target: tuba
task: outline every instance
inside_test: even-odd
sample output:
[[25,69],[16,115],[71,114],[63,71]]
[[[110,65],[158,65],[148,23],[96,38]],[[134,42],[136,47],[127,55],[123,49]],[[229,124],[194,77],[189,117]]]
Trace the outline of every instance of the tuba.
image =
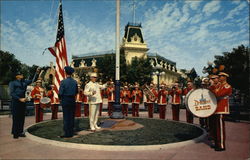
[[146,96],[151,102],[155,102],[157,98],[156,97],[154,94],[147,85],[145,85],[142,87],[143,91],[143,92]]

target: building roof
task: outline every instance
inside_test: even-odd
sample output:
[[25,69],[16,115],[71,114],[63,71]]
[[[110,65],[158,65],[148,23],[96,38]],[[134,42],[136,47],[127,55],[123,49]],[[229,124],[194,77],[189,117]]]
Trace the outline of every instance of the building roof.
[[139,38],[140,36],[141,42],[141,43],[145,43],[144,42],[141,30],[141,24],[139,23],[130,23],[130,22],[126,25],[125,30],[124,38],[128,39],[127,40],[127,42],[131,42],[131,39],[136,33]]
[[167,59],[164,57],[156,53],[148,52],[147,54],[149,58],[155,58],[156,56],[156,58],[164,61],[170,63],[168,64],[176,65],[176,62],[170,61],[172,60]]

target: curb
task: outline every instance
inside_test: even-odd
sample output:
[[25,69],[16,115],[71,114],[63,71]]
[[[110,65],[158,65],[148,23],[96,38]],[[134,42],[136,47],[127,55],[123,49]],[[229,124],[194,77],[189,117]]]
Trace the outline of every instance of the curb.
[[[196,138],[190,140],[179,142],[167,144],[155,145],[135,145],[131,146],[127,145],[104,145],[84,144],[80,144],[76,143],[64,142],[52,140],[47,139],[35,136],[29,133],[27,130],[27,129],[36,124],[34,124],[25,128],[27,138],[31,140],[35,141],[39,143],[44,144],[61,147],[76,149],[90,150],[103,151],[135,151],[160,150],[174,148],[181,147],[197,143],[201,141],[207,136],[207,132],[202,128],[198,126],[193,124],[188,124],[195,126],[199,128],[203,131],[202,135]],[[180,122],[178,123],[183,123],[187,124],[184,122]],[[48,121],[44,121],[43,123],[47,122]]]

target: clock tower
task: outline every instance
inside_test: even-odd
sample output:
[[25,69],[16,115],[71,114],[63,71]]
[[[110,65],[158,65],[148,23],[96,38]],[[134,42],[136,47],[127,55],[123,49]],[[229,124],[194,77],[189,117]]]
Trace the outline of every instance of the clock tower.
[[122,52],[125,56],[126,62],[128,64],[130,64],[133,58],[135,57],[142,58],[140,57],[147,58],[147,52],[149,49],[143,38],[142,32],[141,29],[141,24],[135,23],[128,23],[125,27],[125,32],[122,43],[121,48],[121,54]]

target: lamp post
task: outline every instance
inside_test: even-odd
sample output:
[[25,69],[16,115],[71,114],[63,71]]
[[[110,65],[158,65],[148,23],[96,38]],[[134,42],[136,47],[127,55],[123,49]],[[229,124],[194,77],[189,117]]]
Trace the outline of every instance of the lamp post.
[[162,71],[162,66],[156,62],[156,64],[153,68],[157,71],[153,72],[154,73],[152,74],[157,76],[157,89],[159,92],[160,88],[159,86],[160,84],[160,77],[161,75],[165,75],[165,73],[166,72]]

